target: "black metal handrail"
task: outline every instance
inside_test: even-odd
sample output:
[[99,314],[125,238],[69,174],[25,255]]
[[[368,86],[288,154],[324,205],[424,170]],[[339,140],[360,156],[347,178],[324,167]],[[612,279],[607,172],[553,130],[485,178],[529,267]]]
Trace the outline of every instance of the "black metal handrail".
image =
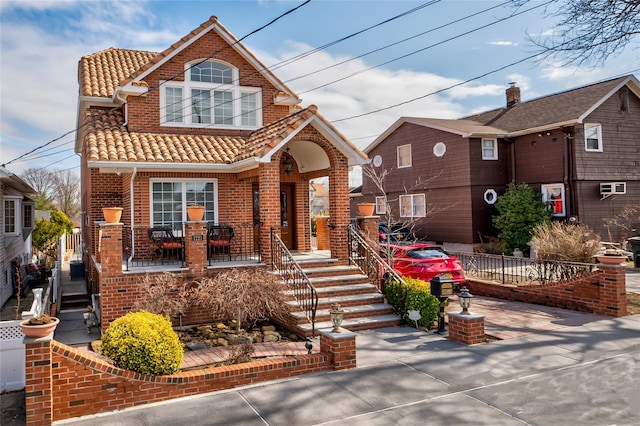
[[315,288],[307,276],[279,236],[275,231],[276,228],[271,228],[271,242],[272,266],[280,275],[298,303],[303,310],[312,327],[312,336],[315,336],[315,321],[318,302],[318,295]]
[[399,282],[406,288],[406,284],[402,278],[366,241],[354,226],[349,226],[348,236],[349,254],[349,263],[355,265],[361,270],[363,274],[367,275],[372,282],[375,283],[379,290],[384,294],[386,283],[392,280]]
[[539,259],[533,260],[526,258],[478,253],[464,253],[456,252],[452,254],[459,259],[463,266],[465,276],[494,281],[504,284],[521,284],[525,283],[538,284],[550,283],[568,279],[594,271],[596,264]]

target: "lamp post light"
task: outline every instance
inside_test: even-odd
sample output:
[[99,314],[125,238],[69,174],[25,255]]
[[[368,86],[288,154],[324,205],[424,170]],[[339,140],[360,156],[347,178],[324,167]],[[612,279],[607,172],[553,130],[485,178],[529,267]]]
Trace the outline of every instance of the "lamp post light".
[[342,324],[344,316],[344,310],[339,307],[341,306],[337,303],[331,305],[330,314],[330,320],[334,327],[331,332],[338,333],[342,332],[340,325]]
[[468,290],[466,286],[465,287],[464,285],[459,294],[459,301],[461,308],[462,306],[462,311],[459,313],[462,315],[469,315],[470,313],[468,310],[471,304],[471,300],[473,296]]

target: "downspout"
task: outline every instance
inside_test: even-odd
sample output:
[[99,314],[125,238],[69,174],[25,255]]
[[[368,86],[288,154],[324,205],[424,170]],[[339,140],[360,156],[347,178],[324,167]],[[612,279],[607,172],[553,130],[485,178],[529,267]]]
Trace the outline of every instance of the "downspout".
[[575,137],[571,135],[571,132],[565,130],[564,135],[565,142],[564,147],[564,153],[565,157],[564,166],[565,169],[563,178],[569,192],[569,198],[571,205],[567,208],[569,215],[579,215],[579,212],[574,210],[576,206],[575,202],[576,198],[574,181],[575,169],[575,159],[573,153],[574,152],[573,145]]
[[131,230],[131,255],[128,260],[128,262],[131,262],[134,256],[135,250],[135,243],[134,220],[134,182],[137,172],[137,167],[134,166],[132,176],[130,182],[130,195],[131,199],[130,206],[130,212],[131,218],[130,216]]

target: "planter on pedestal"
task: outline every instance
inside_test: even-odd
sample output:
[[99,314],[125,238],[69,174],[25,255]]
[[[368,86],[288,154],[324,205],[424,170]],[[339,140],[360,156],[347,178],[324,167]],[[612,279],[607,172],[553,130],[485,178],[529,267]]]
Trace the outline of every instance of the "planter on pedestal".
[[187,211],[188,217],[190,221],[202,221],[202,220],[204,216],[205,207],[204,206],[196,205],[190,205],[192,206],[187,206]]
[[374,203],[358,203],[357,206],[359,214],[364,217],[373,216],[375,209],[376,204]]
[[55,330],[59,322],[59,318],[51,317],[47,315],[42,315],[42,316],[31,318],[20,322],[19,325],[26,337],[37,338],[46,337]]
[[603,264],[612,265],[619,265],[625,262],[626,260],[626,256],[620,255],[597,255],[596,257],[599,263]]
[[103,212],[104,218],[107,223],[119,223],[122,215],[123,208],[119,207],[109,207],[101,209],[103,210]]

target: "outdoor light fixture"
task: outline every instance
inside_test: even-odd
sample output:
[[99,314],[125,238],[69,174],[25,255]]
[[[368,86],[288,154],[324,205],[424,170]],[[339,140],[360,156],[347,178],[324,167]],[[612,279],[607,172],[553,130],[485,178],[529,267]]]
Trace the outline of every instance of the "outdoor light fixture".
[[286,148],[287,157],[285,159],[283,163],[284,165],[284,170],[287,175],[291,173],[293,166],[293,158],[291,157],[290,150],[289,148]]
[[337,333],[341,333],[343,329],[339,328],[342,323],[344,315],[344,310],[341,309],[339,303],[331,304],[330,315],[330,320],[334,327],[331,332]]
[[464,286],[461,290],[459,296],[458,294],[460,306],[462,307],[462,311],[459,313],[462,315],[469,315],[470,313],[468,310],[471,304],[471,299],[473,298],[472,294],[470,294],[466,286]]

